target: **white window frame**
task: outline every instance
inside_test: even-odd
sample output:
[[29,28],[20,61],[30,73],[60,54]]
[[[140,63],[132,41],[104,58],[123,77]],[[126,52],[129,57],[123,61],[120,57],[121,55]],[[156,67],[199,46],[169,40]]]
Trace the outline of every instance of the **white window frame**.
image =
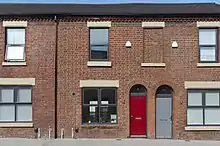
[[[15,27],[7,27],[6,30],[6,39],[5,43],[6,41],[5,52],[5,61],[10,62],[25,62],[25,44],[8,44],[7,36],[8,34],[8,30],[11,29],[23,29],[25,32],[24,36],[25,38],[25,43],[26,41],[26,34],[25,36],[26,32],[26,31],[24,27],[17,27],[19,28]],[[8,51],[9,47],[23,47],[23,58],[21,59],[8,59]]]

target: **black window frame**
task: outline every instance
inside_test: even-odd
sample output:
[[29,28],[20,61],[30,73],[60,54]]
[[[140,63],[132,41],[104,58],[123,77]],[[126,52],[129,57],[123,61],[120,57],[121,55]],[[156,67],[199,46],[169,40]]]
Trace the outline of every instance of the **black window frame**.
[[[199,51],[198,55],[199,63],[218,63],[219,61],[219,50],[218,45],[219,47],[218,43],[219,44],[218,40],[219,36],[219,31],[217,27],[209,27],[205,28],[199,28],[198,31],[198,44],[199,48],[198,51]],[[199,40],[200,36],[199,35],[200,30],[215,30],[216,32],[216,44],[214,45],[200,45]],[[201,47],[215,47],[215,61],[203,61],[200,59],[201,57],[200,58],[201,54]]]
[[[118,115],[117,111],[118,113],[117,100],[117,88],[115,87],[84,87],[86,88],[82,88],[82,125],[114,125],[118,124]],[[100,109],[102,106],[115,107],[116,113],[116,123],[106,122],[101,122],[101,116],[100,116],[101,114]],[[89,107],[92,106],[97,106],[98,108],[98,113],[99,111],[98,117],[98,121],[100,122],[93,122],[91,123],[87,122],[83,122],[83,108],[85,107]],[[101,104],[101,94],[103,89],[114,89],[115,91],[115,104]],[[90,89],[97,90],[98,94],[98,104],[84,104],[84,92],[86,89]]]
[[[0,102],[0,105],[13,105],[15,106],[14,117],[15,115],[14,120],[15,121],[0,121],[0,123],[32,123],[33,121],[33,90],[32,86],[25,85],[23,86],[0,86],[0,100],[1,98],[1,90],[4,89],[13,89],[14,91],[14,95],[13,100],[15,101],[11,102]],[[31,105],[32,109],[32,120],[30,121],[17,121],[17,106],[20,105]],[[18,91],[21,89],[30,89],[31,91],[31,101],[29,102],[18,102]]]
[[[89,30],[89,61],[109,61],[109,27],[90,27]],[[94,29],[107,29],[108,31],[108,44],[106,45],[91,45],[91,30]],[[91,54],[92,49],[90,48],[93,46],[107,46],[107,59],[92,59]]]
[[[9,62],[25,62],[26,58],[26,28],[24,27],[6,27],[5,30],[5,48],[4,61]],[[23,29],[25,32],[24,36],[25,38],[25,44],[8,44],[8,38],[7,40],[8,30],[10,29]],[[10,46],[20,47],[24,47],[24,52],[23,50],[24,58],[25,59],[7,59],[8,47],[12,47]]]
[[[187,92],[187,110],[186,115],[187,113],[187,119],[188,117],[188,109],[202,109],[203,113],[203,124],[188,124],[188,118],[186,121],[186,125],[189,126],[220,126],[220,124],[205,124],[205,109],[215,109],[219,108],[220,110],[220,90],[216,89],[200,89],[202,90],[198,89],[188,89]],[[188,94],[190,93],[201,93],[202,95],[202,105],[200,106],[189,106],[188,103]],[[207,106],[206,103],[206,98],[205,94],[208,93],[215,93],[218,92],[219,94],[219,105],[217,106]]]

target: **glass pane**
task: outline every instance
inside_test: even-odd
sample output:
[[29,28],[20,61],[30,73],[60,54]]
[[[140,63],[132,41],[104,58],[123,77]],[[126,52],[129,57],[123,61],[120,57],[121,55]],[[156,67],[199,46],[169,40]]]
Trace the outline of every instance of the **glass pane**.
[[8,46],[7,49],[7,53],[6,51],[7,57],[6,55],[6,60],[24,60],[24,47],[22,46]]
[[215,61],[216,59],[216,52],[215,47],[200,47],[200,61]]
[[0,102],[5,103],[10,103],[14,102],[14,90],[12,89],[2,89],[1,92],[1,101]]
[[83,122],[84,123],[98,123],[99,121],[99,110],[98,106],[84,106],[83,109],[82,113],[83,115],[83,120],[82,118]]
[[205,95],[206,99],[205,97],[206,101],[205,99],[206,103],[206,106],[219,106],[219,93],[206,93]]
[[90,45],[107,45],[108,47],[108,29],[90,29]]
[[7,29],[7,44],[25,44],[25,29]]
[[115,104],[116,102],[116,96],[115,98],[116,94],[116,90],[114,89],[102,89],[101,92],[101,104]]
[[199,32],[199,44],[202,45],[214,45],[216,44],[217,34],[216,29],[200,29]]
[[101,106],[100,109],[100,117],[101,115],[100,119],[101,121],[99,122],[104,123],[113,123],[111,124],[117,123],[117,119],[116,106]]
[[15,119],[15,109],[14,105],[0,105],[0,121],[14,121]]
[[108,59],[107,54],[108,56],[108,46],[91,46],[91,59]]
[[32,105],[17,105],[16,114],[16,120],[19,121],[32,121]]
[[213,125],[220,124],[220,109],[205,109],[205,124]]
[[201,109],[187,109],[187,124],[190,125],[202,125],[203,123],[203,110]]
[[188,106],[202,106],[202,93],[188,93]]
[[84,104],[98,104],[98,90],[96,89],[85,89],[83,90],[84,94]]
[[17,102],[29,102],[30,104],[31,100],[31,89],[19,89],[18,92],[18,98]]

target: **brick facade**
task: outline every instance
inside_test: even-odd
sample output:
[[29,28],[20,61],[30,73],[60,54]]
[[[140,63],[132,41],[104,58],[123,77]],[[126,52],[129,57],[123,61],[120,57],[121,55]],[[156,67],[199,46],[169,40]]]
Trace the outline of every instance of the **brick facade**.
[[[0,128],[0,137],[21,137],[34,138],[35,134],[34,129],[35,128],[41,128],[42,137],[48,136],[48,128],[50,127],[54,129],[55,121],[55,113],[54,88],[55,76],[54,78],[55,66],[54,62],[55,56],[55,30],[56,28],[54,22],[49,22],[29,21],[26,30],[26,58],[27,66],[0,66],[0,77],[3,78],[35,78],[36,80],[36,84],[33,88],[33,98],[32,96],[33,104],[33,117],[34,128],[9,128]],[[2,62],[4,61],[5,35],[5,29],[0,23],[0,41],[1,46],[0,57]]]
[[[112,63],[112,67],[88,67],[87,62],[89,59],[89,29],[85,18],[79,19],[67,20],[63,19],[58,25],[57,80],[57,125],[58,137],[60,137],[60,131],[64,127],[64,136],[70,139],[72,128],[79,132],[74,132],[74,137],[79,138],[125,138],[130,135],[129,114],[129,91],[133,85],[140,84],[146,87],[147,91],[147,132],[148,138],[155,138],[155,97],[158,87],[165,85],[170,86],[173,90],[173,139],[207,139],[220,140],[220,132],[216,131],[193,131],[189,132],[185,131],[186,121],[187,93],[183,83],[186,81],[220,81],[219,68],[198,68],[198,29],[195,22],[203,19],[189,18],[180,19],[159,19],[165,22],[165,28],[142,28],[141,21],[151,21],[154,19],[136,18],[137,19],[101,18],[104,20],[112,20],[112,25],[109,29],[109,59]],[[56,26],[55,22],[45,21],[37,21],[29,20],[26,32],[26,42],[27,66],[21,67],[0,67],[0,77],[32,77],[36,78],[36,85],[34,86],[33,103],[33,117],[34,128],[15,128],[8,128],[0,129],[0,136],[5,137],[34,137],[34,129],[35,128],[43,128],[42,137],[47,137],[49,127],[53,128],[53,135],[54,137],[55,119],[55,72]],[[119,87],[117,91],[117,103],[118,125],[94,125],[92,126],[82,125],[82,96],[81,89],[79,85],[80,80],[89,80],[87,79],[100,80],[119,80]],[[140,63],[165,63],[166,67],[142,67]],[[5,31],[1,24],[0,31],[0,42],[2,48],[4,48],[4,41]],[[172,48],[171,45],[174,40],[178,42],[179,48]],[[126,48],[125,43],[129,40],[132,44],[132,48]],[[0,55],[3,62],[4,54],[4,49],[2,49]],[[210,17],[210,21],[219,19]],[[87,20],[92,20],[92,17]]]

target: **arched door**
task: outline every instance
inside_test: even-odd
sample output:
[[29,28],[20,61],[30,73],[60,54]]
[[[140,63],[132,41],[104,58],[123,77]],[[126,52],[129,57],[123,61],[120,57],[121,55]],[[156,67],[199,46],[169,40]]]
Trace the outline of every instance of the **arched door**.
[[147,115],[147,111],[146,113],[147,108],[146,105],[147,101],[146,99],[147,91],[145,87],[141,85],[136,85],[132,87],[130,91],[130,135],[133,136],[141,136],[146,137],[147,135]]
[[156,138],[164,138],[169,139],[167,138],[172,138],[172,127],[173,121],[172,116],[173,110],[172,112],[173,91],[171,87],[167,86],[160,86],[157,91],[156,94]]

